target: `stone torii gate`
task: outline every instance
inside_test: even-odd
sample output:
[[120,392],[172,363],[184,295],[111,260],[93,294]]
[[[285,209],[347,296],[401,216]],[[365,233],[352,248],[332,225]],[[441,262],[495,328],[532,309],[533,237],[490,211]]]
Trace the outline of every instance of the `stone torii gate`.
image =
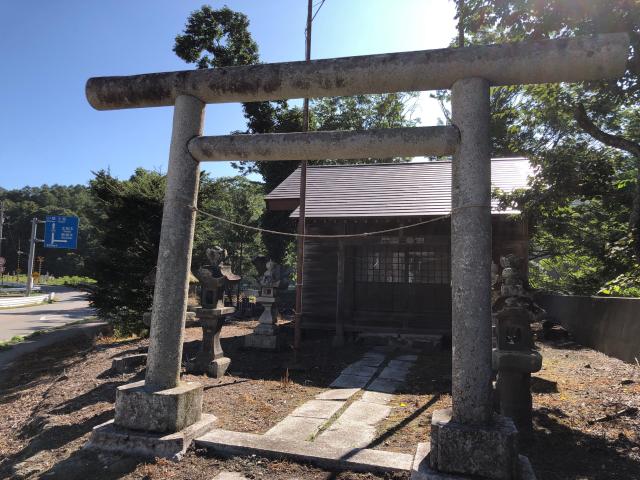
[[[519,478],[526,459],[518,456],[514,423],[492,413],[491,360],[491,218],[490,193],[489,90],[491,86],[584,81],[620,77],[624,71],[630,42],[626,34],[605,34],[599,36],[319,60],[90,79],[85,89],[90,105],[99,110],[165,106],[175,106],[152,316],[146,380],[117,388],[114,425],[103,426],[104,435],[120,438],[117,448],[149,450],[157,456],[174,454],[211,426],[214,416],[202,414],[202,385],[179,381],[193,237],[200,162],[234,160],[300,160],[358,158],[387,156],[453,155],[451,239],[452,277],[452,410],[434,412],[430,450],[427,443],[418,447],[415,478],[465,478],[469,475],[505,480]],[[425,90],[452,89],[452,126],[405,128],[355,132],[320,132],[202,137],[204,110],[207,103],[243,102]],[[153,438],[170,438],[175,443],[165,451],[134,435],[136,431],[157,432]]]

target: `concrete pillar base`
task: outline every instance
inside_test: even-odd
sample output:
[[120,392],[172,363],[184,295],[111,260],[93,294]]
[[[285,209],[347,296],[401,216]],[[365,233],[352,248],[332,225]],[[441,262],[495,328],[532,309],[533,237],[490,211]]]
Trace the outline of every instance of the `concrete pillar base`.
[[[479,480],[489,478],[452,473],[444,473],[433,469],[430,465],[430,451],[431,453],[430,443],[419,443],[412,466],[410,480]],[[517,462],[516,480],[536,480],[535,474],[528,458],[519,454]]]
[[147,358],[147,353],[139,353],[137,354],[132,354],[114,358],[112,362],[112,368],[115,372],[120,373],[124,373],[129,372],[142,365],[146,364]]
[[244,345],[246,349],[247,348],[262,350],[276,350],[282,345],[277,334],[262,334],[258,333],[257,330],[253,333],[245,337]]
[[273,336],[277,334],[278,329],[277,325],[273,324],[267,324],[261,323],[259,324],[258,324],[253,333],[256,335],[271,336]]
[[213,415],[203,413],[200,420],[177,432],[166,434],[135,431],[116,426],[113,419],[95,427],[85,448],[112,452],[124,455],[137,456],[152,459],[159,457],[175,460],[179,460],[184,454],[194,440],[213,429],[217,418]]
[[207,373],[210,377],[219,378],[223,377],[231,363],[231,359],[227,357],[222,357],[212,361],[209,365],[207,369]]
[[518,458],[517,431],[511,419],[498,415],[494,415],[491,424],[485,426],[462,424],[451,420],[451,409],[435,410],[432,417],[430,467],[434,470],[445,473],[468,475],[475,475],[483,478],[499,480],[513,480],[518,479]]
[[231,363],[231,359],[228,357],[221,357],[211,361],[208,363],[199,363],[195,361],[189,362],[186,365],[186,372],[193,374],[205,374],[210,377],[215,378],[220,378],[224,376]]
[[118,387],[116,392],[115,413],[114,423],[118,427],[126,429],[162,433],[172,433],[177,432],[199,421],[202,415],[203,386],[194,382],[182,382],[176,387],[170,389],[155,391],[146,390],[144,380]]

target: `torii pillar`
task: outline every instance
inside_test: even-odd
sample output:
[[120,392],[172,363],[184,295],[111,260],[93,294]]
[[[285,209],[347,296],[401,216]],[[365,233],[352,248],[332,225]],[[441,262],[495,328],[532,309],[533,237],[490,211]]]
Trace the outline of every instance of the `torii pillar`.
[[202,135],[205,104],[194,96],[178,95],[175,102],[169,160],[151,321],[149,348],[145,380],[124,385],[117,388],[114,420],[95,428],[89,446],[109,450],[120,451],[124,450],[144,456],[180,458],[193,440],[213,428],[215,416],[202,413],[203,386],[196,382],[181,382],[180,375],[192,249],[196,212],[190,207],[197,204],[200,164],[189,153],[187,146],[190,139]]
[[490,83],[485,79],[476,77],[456,81],[452,87],[452,122],[460,132],[460,143],[453,156],[452,171],[451,257],[452,313],[452,409],[436,410],[432,417],[430,452],[428,444],[421,445],[428,454],[428,465],[423,465],[421,474],[417,472],[412,478],[441,479],[443,471],[452,476],[446,478],[466,478],[470,476],[500,480],[535,478],[528,460],[518,455],[517,430],[511,419],[494,414],[492,409],[491,322],[491,260],[492,236],[491,213],[491,169],[489,129],[490,121]]

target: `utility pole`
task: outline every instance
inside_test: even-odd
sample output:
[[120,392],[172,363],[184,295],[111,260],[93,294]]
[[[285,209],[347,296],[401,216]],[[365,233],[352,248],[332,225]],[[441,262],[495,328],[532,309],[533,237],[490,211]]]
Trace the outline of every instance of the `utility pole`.
[[[297,259],[296,286],[296,306],[294,330],[294,351],[297,356],[301,341],[302,292],[303,284],[304,246],[306,202],[306,192],[307,160],[301,161],[300,178],[300,197],[298,226]],[[311,54],[311,34],[313,15],[313,0],[308,0],[307,18],[305,34],[305,61],[309,63]],[[309,131],[309,99],[305,97],[303,105],[303,132]]]
[[4,201],[0,201],[0,255],[1,257],[2,249],[2,241],[4,240],[3,235],[3,226],[5,219],[4,212],[5,214],[4,205]]
[[21,251],[21,241],[19,237],[18,242],[18,250],[16,251],[17,257],[16,276],[16,281],[18,281],[19,275],[21,272],[20,266],[21,256],[25,252]]
[[458,47],[464,47],[465,42],[464,33],[464,9],[465,5],[464,4],[465,0],[457,0],[458,18]]
[[31,292],[33,284],[33,270],[35,258],[35,246],[36,242],[41,241],[36,238],[37,234],[37,227],[38,223],[45,223],[40,221],[35,217],[31,221],[32,225],[29,252],[28,260],[27,273],[25,296],[29,296]]
[[[5,214],[4,207],[4,201],[0,201],[0,258],[2,258],[2,241],[4,240],[3,235],[3,226],[5,219],[4,212]],[[0,264],[0,284],[4,285],[4,273],[5,265],[5,261],[1,259]]]

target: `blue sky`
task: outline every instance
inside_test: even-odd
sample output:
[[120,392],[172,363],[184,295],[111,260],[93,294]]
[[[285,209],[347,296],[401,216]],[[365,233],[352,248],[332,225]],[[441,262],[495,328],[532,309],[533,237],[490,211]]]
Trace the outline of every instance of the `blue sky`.
[[[18,188],[28,185],[86,183],[97,169],[108,168],[119,178],[126,178],[138,167],[166,171],[171,122],[171,107],[97,112],[89,106],[84,95],[84,85],[89,76],[122,75],[194,68],[179,60],[172,51],[174,36],[181,32],[189,13],[206,2],[185,0],[112,0],[106,1],[66,0],[33,2],[0,0],[0,58],[2,62],[2,86],[0,90],[0,187]],[[313,24],[312,59],[446,47],[455,34],[454,7],[452,0],[327,0]],[[247,14],[251,22],[250,31],[260,47],[261,60],[266,63],[304,59],[304,25],[306,17],[306,0],[230,0],[226,2],[209,1],[215,9],[224,5]],[[239,103],[207,106],[205,134],[224,134],[246,127]],[[438,106],[423,93],[415,113],[425,125],[434,124],[441,115]],[[204,168],[216,176],[235,174],[228,163],[207,163]]]

